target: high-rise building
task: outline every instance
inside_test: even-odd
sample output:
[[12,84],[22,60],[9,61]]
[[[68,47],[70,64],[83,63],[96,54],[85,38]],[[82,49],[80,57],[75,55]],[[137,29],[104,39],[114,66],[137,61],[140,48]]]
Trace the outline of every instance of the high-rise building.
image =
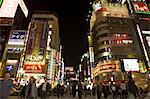
[[[146,68],[144,69],[140,69],[145,67],[145,62],[143,54],[141,50],[139,39],[139,37],[137,33],[137,29],[135,27],[135,22],[132,15],[130,15],[130,12],[127,5],[123,3],[123,4],[118,2],[116,3],[112,3],[111,1],[103,0],[95,0],[93,3],[93,10],[94,10],[91,17],[90,26],[90,30],[92,33],[93,37],[94,55],[95,63],[95,67],[93,70],[93,75],[95,79],[103,81],[116,81],[124,79],[126,79],[126,76],[124,76],[124,73],[133,72],[134,76],[136,76],[140,74],[136,72],[146,72]],[[146,77],[146,75],[143,76]]]
[[36,11],[32,16],[31,22],[30,22],[27,33],[25,43],[25,49],[23,59],[23,65],[20,67],[23,68],[24,74],[22,71],[18,71],[18,74],[22,74],[22,73],[27,76],[34,76],[37,78],[43,76],[47,76],[48,79],[51,80],[51,83],[54,83],[55,79],[56,81],[58,77],[59,66],[61,58],[60,56],[61,54],[60,48],[59,29],[58,19],[56,14],[48,11]]
[[[26,6],[26,5],[23,0],[1,0],[0,5],[0,64],[3,64],[1,65],[0,66],[0,76],[2,76],[1,74],[3,70],[7,70],[8,69],[4,67],[7,67],[5,63],[6,63],[7,60],[9,60],[9,57],[7,57],[7,53],[6,49],[8,48],[6,48],[9,38],[10,38],[9,33],[10,35],[11,30],[19,30],[17,29],[21,30],[26,28],[24,28],[24,23],[27,19],[28,14],[28,10]],[[17,41],[18,39],[19,38],[15,37],[12,38]],[[15,47],[11,48],[14,50],[13,48]],[[11,60],[13,60],[12,57]],[[14,69],[15,71],[17,70],[15,69]],[[15,35],[17,36],[17,34]]]

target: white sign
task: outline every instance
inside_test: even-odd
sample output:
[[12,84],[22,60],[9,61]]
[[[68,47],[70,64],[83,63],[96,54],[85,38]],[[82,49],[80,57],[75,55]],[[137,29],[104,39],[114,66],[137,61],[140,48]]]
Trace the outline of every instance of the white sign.
[[20,0],[19,4],[23,12],[26,17],[28,16],[28,10],[23,0]]
[[150,46],[150,36],[146,36],[146,38],[149,48]]
[[11,32],[8,42],[8,45],[24,45],[24,43],[26,31],[22,30],[23,31],[19,30],[15,30]]
[[28,13],[28,10],[23,0],[4,0],[1,6],[0,11],[0,17],[14,18],[18,5],[20,5],[21,8],[25,16],[27,17]]
[[150,31],[142,31],[143,34],[150,34]]
[[139,66],[138,59],[123,59],[123,60],[125,71],[137,71],[138,73],[139,69]]
[[0,17],[5,17],[14,18],[17,8],[19,1],[20,0],[4,0],[2,5],[0,9]]

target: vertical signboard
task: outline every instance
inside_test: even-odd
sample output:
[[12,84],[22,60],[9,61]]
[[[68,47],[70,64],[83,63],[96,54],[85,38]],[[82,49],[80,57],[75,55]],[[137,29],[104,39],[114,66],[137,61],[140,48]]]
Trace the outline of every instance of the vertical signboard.
[[47,38],[45,38],[46,32],[45,34],[46,31],[44,29],[44,24],[43,26],[44,22],[43,21],[37,20],[35,21],[33,21],[31,26],[31,30],[29,34],[29,38],[27,43],[27,47],[26,54],[32,55],[36,57],[38,57],[40,55],[44,55],[44,48],[46,47],[46,43],[45,39]]

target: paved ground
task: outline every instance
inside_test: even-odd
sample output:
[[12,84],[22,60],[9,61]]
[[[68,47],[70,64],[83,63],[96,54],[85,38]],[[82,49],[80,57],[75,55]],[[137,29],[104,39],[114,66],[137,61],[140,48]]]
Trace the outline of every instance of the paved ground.
[[[66,96],[59,98],[58,98],[55,96],[51,96],[48,98],[46,99],[80,99],[77,97],[73,98],[72,96]],[[85,97],[82,97],[82,99],[96,99],[96,97],[94,96],[89,96]],[[8,98],[10,99],[20,99],[16,96],[12,96],[10,97]],[[140,98],[143,99],[150,99],[150,96],[148,96],[144,98]],[[133,98],[127,98],[130,99],[135,99]],[[107,98],[110,99],[112,98]],[[39,97],[38,99],[40,99]],[[104,99],[103,97],[102,99]],[[117,99],[119,99],[118,97]]]

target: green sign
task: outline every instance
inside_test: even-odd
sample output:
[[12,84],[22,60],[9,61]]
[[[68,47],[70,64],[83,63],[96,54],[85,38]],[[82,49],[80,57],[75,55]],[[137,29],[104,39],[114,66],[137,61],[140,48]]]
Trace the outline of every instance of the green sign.
[[0,0],[0,8],[3,2],[3,0]]

